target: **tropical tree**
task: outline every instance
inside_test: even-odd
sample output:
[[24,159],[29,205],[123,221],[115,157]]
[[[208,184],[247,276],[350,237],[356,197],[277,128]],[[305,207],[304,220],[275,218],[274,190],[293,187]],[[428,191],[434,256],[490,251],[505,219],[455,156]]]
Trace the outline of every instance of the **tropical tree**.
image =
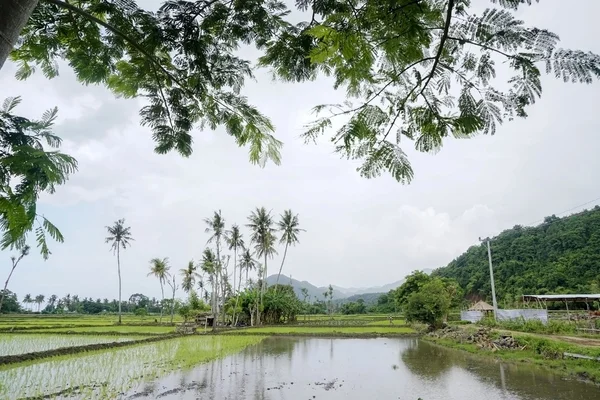
[[[261,279],[262,280],[261,289],[261,305],[259,308],[263,306],[263,299],[266,288],[267,268],[267,260],[277,253],[274,246],[276,239],[271,213],[267,211],[263,206],[250,213],[248,226],[251,230],[251,241],[254,245],[255,253],[258,257],[263,257],[264,262]],[[257,315],[257,323],[260,324],[260,309]]]
[[58,297],[58,296],[54,294],[50,296],[48,300],[48,305],[52,308],[54,308],[56,304]]
[[131,227],[125,227],[125,219],[119,219],[111,226],[106,227],[109,235],[105,240],[106,243],[110,243],[112,251],[117,257],[119,288],[118,318],[118,323],[122,324],[122,287],[121,279],[120,258],[120,248],[124,250],[130,245],[130,241],[134,240],[131,234]]
[[208,276],[209,283],[211,287],[211,310],[214,317],[213,322],[213,330],[216,330],[217,303],[218,293],[218,273],[217,275],[218,262],[215,254],[210,248],[206,248],[203,252],[201,264],[202,271],[209,275]]
[[240,273],[245,270],[245,275],[246,285],[248,285],[249,276],[249,272],[253,270],[257,269],[257,263],[253,258],[251,253],[249,249],[245,249],[239,262]]
[[[21,101],[19,97],[5,99],[0,109],[0,141],[2,149],[0,156],[1,169],[0,182],[0,249],[15,248],[20,251],[24,248],[28,233],[34,230],[37,244],[44,259],[49,257],[50,251],[46,238],[47,234],[59,243],[64,241],[63,235],[47,218],[37,213],[37,200],[42,192],[53,194],[57,186],[66,182],[69,176],[77,170],[77,163],[75,159],[57,151],[61,144],[61,139],[52,133],[51,129],[57,116],[57,108],[46,111],[40,120],[32,120],[14,115],[14,111]],[[4,9],[0,0],[0,7],[4,15]],[[53,148],[46,151],[46,147]]]
[[299,233],[304,230],[299,228],[299,223],[298,214],[294,215],[291,210],[285,210],[281,217],[280,221],[277,223],[280,234],[280,244],[285,244],[283,259],[277,276],[276,285],[278,285],[283,266],[287,255],[288,246],[293,246],[299,242],[298,237]]
[[422,286],[419,290],[412,293],[408,296],[404,310],[407,321],[411,322],[414,321],[425,323],[434,328],[441,327],[450,307],[451,301],[450,295],[442,280],[438,278],[434,278]]
[[41,305],[44,302],[45,296],[41,294],[35,297],[34,301],[37,305],[38,307],[38,312],[40,311]]
[[174,2],[165,0],[157,12],[143,10],[132,0],[97,1],[31,0],[0,0],[0,38],[0,69],[14,45],[11,57],[18,65],[17,79],[27,79],[38,67],[48,79],[58,75],[59,59],[73,69],[78,80],[84,84],[103,84],[116,95],[129,98],[144,97],[151,103],[140,110],[142,124],[149,126],[156,142],[155,151],[161,154],[174,150],[187,157],[192,153],[192,131],[196,124],[213,128],[223,124],[240,146],[249,146],[252,163],[262,163],[269,159],[279,164],[281,143],[273,137],[274,126],[239,93],[246,78],[252,77],[250,63],[236,55],[241,43],[254,43],[262,47],[281,23],[282,4],[278,1],[242,3],[235,7],[226,6],[220,1],[199,2],[195,1]]
[[7,292],[7,287],[10,280],[14,271],[22,259],[29,254],[30,246],[26,245],[21,248],[18,257],[14,256],[11,257],[12,267],[4,286],[2,293],[0,297],[0,311],[2,308],[2,304],[8,291]]
[[[223,286],[223,269],[221,249],[222,241],[225,235],[225,221],[220,210],[214,212],[212,218],[205,218],[204,221],[206,225],[205,232],[211,235],[207,241],[207,244],[215,243],[216,257],[214,267],[215,278],[213,282],[217,289],[215,292],[215,313],[217,310],[217,304],[219,297],[219,291]],[[225,297],[225,293],[221,290],[221,295]],[[216,326],[216,318],[217,314],[216,313],[214,323]]]
[[238,268],[237,257],[238,248],[239,249],[243,250],[245,245],[240,229],[238,225],[234,224],[230,230],[226,232],[225,239],[229,250],[233,250],[234,254],[233,273],[233,288],[236,295],[236,301],[235,306],[232,313],[232,319],[235,325],[235,318],[238,305],[239,296],[238,295],[241,284],[242,274],[241,268],[240,267],[239,282],[236,287],[236,272]]
[[176,283],[176,277],[174,273],[171,277],[172,281],[167,279],[167,283],[170,287],[172,291],[171,306],[171,316],[170,323],[173,324],[173,321],[175,309],[175,298],[176,292],[179,287]]
[[23,299],[23,303],[27,305],[33,303],[33,299],[31,295],[32,294],[26,294]]
[[[493,6],[482,11],[473,9],[483,3],[461,0],[353,0],[349,1],[301,0],[295,3],[312,19],[284,25],[267,47],[265,54],[260,60],[260,65],[272,67],[274,74],[283,80],[302,82],[312,80],[321,73],[335,76],[335,88],[344,89],[349,99],[341,104],[319,105],[314,108],[319,117],[307,126],[304,136],[310,142],[330,130],[334,118],[343,120],[342,125],[331,138],[337,152],[344,158],[362,160],[358,170],[362,177],[373,178],[385,171],[401,182],[411,182],[413,171],[401,143],[413,141],[417,151],[436,152],[448,138],[469,138],[479,133],[494,134],[498,125],[504,121],[527,116],[528,108],[542,95],[542,70],[566,82],[590,83],[600,77],[600,56],[589,52],[558,48],[559,36],[545,29],[527,26],[514,15],[533,0],[490,0]],[[497,78],[497,65],[501,65],[506,84]]]
[[159,280],[161,291],[160,316],[160,322],[162,322],[163,311],[164,295],[164,285],[167,280],[170,276],[169,271],[170,268],[168,258],[159,259],[161,258],[155,258],[150,261],[150,271],[147,276],[151,275],[155,277]]
[[[240,229],[238,225],[234,224],[230,230],[226,232],[225,239],[229,250],[233,250],[234,254],[233,282],[234,289],[236,289],[236,270],[238,265],[237,262],[237,255],[238,249],[244,249],[245,244]],[[241,270],[240,272],[240,282],[241,280]]]
[[186,268],[180,269],[180,272],[182,276],[182,281],[181,286],[184,291],[189,294],[194,288],[196,279],[200,276],[197,272],[197,267],[193,260],[190,260]]

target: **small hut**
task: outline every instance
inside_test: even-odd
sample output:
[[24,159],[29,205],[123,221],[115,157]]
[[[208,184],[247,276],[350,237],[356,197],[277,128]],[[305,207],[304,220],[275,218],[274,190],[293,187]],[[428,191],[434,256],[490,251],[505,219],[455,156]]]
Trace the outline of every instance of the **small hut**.
[[484,301],[479,301],[472,306],[467,310],[472,311],[479,311],[487,313],[489,312],[493,312],[494,310],[493,306],[490,305]]

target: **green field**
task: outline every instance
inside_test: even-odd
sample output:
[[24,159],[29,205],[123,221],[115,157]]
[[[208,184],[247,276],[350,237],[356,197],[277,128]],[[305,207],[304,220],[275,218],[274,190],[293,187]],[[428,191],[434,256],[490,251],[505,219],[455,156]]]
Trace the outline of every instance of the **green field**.
[[116,333],[139,334],[166,334],[175,332],[175,327],[171,326],[156,326],[126,325],[111,325],[109,326],[79,327],[59,328],[44,329],[40,330],[44,332],[63,333],[67,332],[88,333]]
[[[27,397],[51,397],[67,388],[79,387],[79,392],[73,393],[78,398],[105,399],[117,397],[119,393],[177,369],[183,369],[240,351],[247,346],[260,342],[264,337],[258,336],[196,336],[191,336],[148,344],[135,345],[127,348],[94,351],[87,353],[55,357],[48,359],[16,364],[0,367],[0,398]],[[106,385],[97,385],[98,382],[106,382]]]
[[[0,328],[12,328],[47,327],[76,326],[98,326],[115,325],[118,321],[118,317],[114,315],[91,316],[87,315],[0,315]],[[159,316],[148,316],[141,319],[140,317],[131,315],[123,315],[122,320],[123,324],[148,324],[153,323]],[[183,321],[180,316],[175,316],[174,322],[179,323]],[[170,318],[163,318],[163,323],[170,322]]]
[[94,344],[120,342],[136,340],[136,337],[94,336],[87,335],[83,336],[73,335],[47,335],[25,334],[0,334],[0,356],[13,355],[51,350],[61,348]]

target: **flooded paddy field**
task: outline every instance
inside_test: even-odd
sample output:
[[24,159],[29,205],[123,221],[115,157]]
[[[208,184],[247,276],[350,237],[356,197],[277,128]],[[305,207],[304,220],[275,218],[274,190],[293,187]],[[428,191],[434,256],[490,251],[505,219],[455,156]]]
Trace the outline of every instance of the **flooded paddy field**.
[[209,399],[262,399],[285,400],[329,399],[484,400],[595,400],[600,398],[600,386],[562,378],[546,370],[530,365],[509,365],[445,348],[414,338],[376,338],[372,339],[272,337],[221,335],[217,336],[194,336],[114,350],[45,360],[29,364],[18,364],[0,369],[0,398],[13,399],[34,398],[83,399],[178,399],[182,400]]

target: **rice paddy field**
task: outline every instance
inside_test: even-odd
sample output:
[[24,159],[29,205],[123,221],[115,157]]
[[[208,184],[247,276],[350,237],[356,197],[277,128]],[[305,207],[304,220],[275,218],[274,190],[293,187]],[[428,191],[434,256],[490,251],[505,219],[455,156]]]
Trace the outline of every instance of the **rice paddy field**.
[[0,356],[15,355],[52,350],[55,349],[104,343],[125,342],[135,340],[136,337],[95,336],[61,335],[47,335],[25,334],[2,334],[0,337]]
[[136,393],[160,379],[190,370],[196,369],[204,363],[238,353],[247,347],[256,345],[268,336],[318,336],[349,337],[398,336],[415,333],[402,319],[396,318],[391,326],[387,316],[307,316],[305,324],[233,329],[214,334],[199,329],[198,334],[181,336],[175,335],[175,325],[153,323],[154,317],[147,317],[145,323],[132,316],[124,316],[122,325],[117,325],[115,316],[90,317],[86,316],[40,316],[0,316],[0,399],[114,399],[128,398],[125,393]]
[[169,340],[117,349],[111,349],[51,358],[38,361],[8,365],[0,368],[0,399],[42,398],[109,399],[117,398],[120,394],[176,370],[184,370],[193,366],[238,352],[248,346],[259,342],[265,337],[257,336],[192,335]]

